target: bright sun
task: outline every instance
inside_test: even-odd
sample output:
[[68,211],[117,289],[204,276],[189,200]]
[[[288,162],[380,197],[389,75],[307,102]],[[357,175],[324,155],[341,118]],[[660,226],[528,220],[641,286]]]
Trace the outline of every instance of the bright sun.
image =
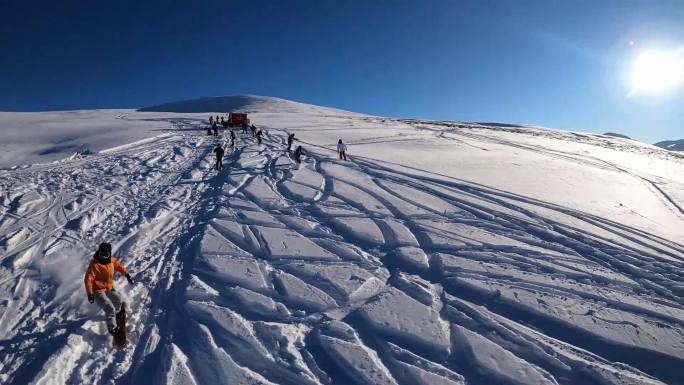
[[681,53],[656,52],[642,53],[636,60],[632,69],[632,93],[648,92],[655,93],[667,90],[676,87],[682,81],[684,70],[684,60]]

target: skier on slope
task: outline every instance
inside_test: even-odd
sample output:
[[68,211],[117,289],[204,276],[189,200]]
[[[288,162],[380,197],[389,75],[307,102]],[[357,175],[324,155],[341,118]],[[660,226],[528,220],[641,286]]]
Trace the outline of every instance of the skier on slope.
[[301,146],[297,146],[293,154],[297,163],[301,163],[301,156],[303,155],[304,151]]
[[291,147],[295,139],[295,134],[293,133],[291,134],[289,134],[287,140],[287,145],[288,143],[287,150],[290,151],[291,149]]
[[257,139],[259,145],[260,144],[262,143],[262,140],[263,134],[261,129],[259,129],[256,133],[255,135]]
[[216,164],[215,166],[216,170],[222,170],[223,164],[222,159],[224,154],[224,150],[219,143],[214,150],[214,151],[216,155]]
[[231,146],[232,147],[234,148],[236,143],[236,136],[233,130],[230,130],[230,134]]
[[112,248],[110,243],[101,243],[98,248],[86,272],[84,280],[89,303],[95,303],[105,312],[107,328],[110,334],[115,335],[119,332],[116,321],[116,315],[125,311],[125,305],[117,292],[113,289],[113,282],[114,270],[118,271],[125,276],[130,284],[133,284],[133,280],[127,270],[116,257],[112,256]]
[[0,202],[4,200],[6,200],[6,204],[9,205],[10,203],[10,195],[11,185],[7,184],[6,186],[3,182],[3,184],[0,184],[0,187],[2,187],[2,194],[0,197]]
[[342,141],[342,139],[339,139],[338,142],[337,146],[337,150],[339,154],[339,158],[342,160],[347,160],[346,151],[347,151],[347,147]]

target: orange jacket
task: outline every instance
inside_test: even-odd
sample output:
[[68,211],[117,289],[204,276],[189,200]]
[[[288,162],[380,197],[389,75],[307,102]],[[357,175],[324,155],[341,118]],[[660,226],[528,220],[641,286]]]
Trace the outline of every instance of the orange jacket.
[[86,273],[84,281],[88,296],[91,295],[95,292],[108,291],[112,289],[113,285],[113,278],[115,269],[124,275],[128,275],[128,271],[126,269],[116,257],[112,256],[111,258],[111,262],[107,264],[102,264],[93,259],[90,264]]

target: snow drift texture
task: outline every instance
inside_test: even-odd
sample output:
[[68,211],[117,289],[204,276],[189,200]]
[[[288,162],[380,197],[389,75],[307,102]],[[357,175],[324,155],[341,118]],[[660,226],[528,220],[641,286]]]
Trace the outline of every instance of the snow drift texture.
[[[55,145],[66,139],[77,148],[106,129],[98,124],[116,119],[123,137],[134,131],[144,136],[127,143],[109,132],[116,146],[87,153],[73,151],[68,158],[50,163],[19,165],[44,159],[38,152],[1,170],[0,243],[0,384],[441,384],[682,384],[684,348],[684,160],[675,153],[623,139],[502,124],[423,121],[373,117],[260,97],[251,119],[266,132],[263,145],[240,133],[237,148],[228,150],[223,173],[212,170],[212,148],[227,139],[205,136],[207,114],[154,113],[125,110],[0,115],[2,127],[16,127],[26,123],[61,125],[31,141],[9,143],[19,151]],[[113,353],[100,310],[86,301],[82,278],[93,249],[106,239],[135,276],[135,286],[118,277],[116,287],[128,301],[131,347]],[[300,166],[284,150],[286,132],[294,132],[307,153]],[[331,150],[340,137],[349,145],[350,162],[341,162]]]

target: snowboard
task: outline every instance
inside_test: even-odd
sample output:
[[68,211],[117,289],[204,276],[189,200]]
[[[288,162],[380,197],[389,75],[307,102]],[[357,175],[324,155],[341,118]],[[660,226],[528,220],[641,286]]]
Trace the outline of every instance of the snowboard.
[[126,311],[123,305],[121,309],[116,315],[116,323],[118,328],[118,332],[113,336],[113,345],[115,349],[120,349],[127,345],[126,317]]

